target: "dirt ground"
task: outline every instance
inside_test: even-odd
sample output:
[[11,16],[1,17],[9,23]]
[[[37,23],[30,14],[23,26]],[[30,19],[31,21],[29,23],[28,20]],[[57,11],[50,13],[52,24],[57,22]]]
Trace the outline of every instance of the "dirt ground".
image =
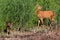
[[0,34],[0,40],[60,40],[60,29],[58,30],[59,29],[52,30],[44,29],[42,32],[40,27],[37,27],[35,28],[29,32],[22,32],[16,31],[12,31],[11,34],[7,35],[9,34],[2,34],[4,33]]

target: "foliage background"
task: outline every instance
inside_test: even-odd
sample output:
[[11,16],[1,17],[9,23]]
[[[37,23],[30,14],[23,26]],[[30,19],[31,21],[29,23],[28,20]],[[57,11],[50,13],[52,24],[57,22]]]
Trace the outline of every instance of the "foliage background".
[[[4,28],[5,30],[5,24],[7,20],[10,20],[12,23],[12,28],[14,28],[14,29],[18,27],[22,27],[20,28],[25,29],[31,28],[37,26],[37,21],[38,19],[35,12],[35,9],[37,2],[42,6],[42,10],[50,10],[54,11],[55,15],[55,17],[54,17],[56,22],[59,23],[60,23],[60,17],[59,19],[60,15],[60,0],[0,0],[0,30],[1,32]],[[46,19],[46,21],[47,21],[47,20]]]

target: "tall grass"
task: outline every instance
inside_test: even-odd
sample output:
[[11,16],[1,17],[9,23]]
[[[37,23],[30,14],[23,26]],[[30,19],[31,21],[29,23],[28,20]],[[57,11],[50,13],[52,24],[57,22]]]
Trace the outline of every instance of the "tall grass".
[[[37,25],[37,21],[38,19],[36,15],[35,10],[36,7],[35,7],[37,3],[37,0],[0,0],[0,28],[1,30],[5,28],[5,23],[8,19],[9,20],[12,22],[12,28],[18,28],[16,27],[27,28],[32,28],[32,27]],[[42,6],[42,10],[50,10],[54,11],[55,15],[55,20],[58,22],[60,22],[60,17],[59,19],[60,15],[60,4],[59,6],[60,2],[59,3],[60,0],[38,0],[38,3]]]

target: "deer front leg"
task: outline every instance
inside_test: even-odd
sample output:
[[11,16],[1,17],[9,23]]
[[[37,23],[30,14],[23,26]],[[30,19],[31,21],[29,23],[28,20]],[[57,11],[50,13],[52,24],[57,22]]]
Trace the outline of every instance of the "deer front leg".
[[40,19],[43,25],[43,19],[41,17]]
[[42,26],[44,28],[43,18],[41,18]]
[[38,28],[40,25],[40,18],[38,21]]

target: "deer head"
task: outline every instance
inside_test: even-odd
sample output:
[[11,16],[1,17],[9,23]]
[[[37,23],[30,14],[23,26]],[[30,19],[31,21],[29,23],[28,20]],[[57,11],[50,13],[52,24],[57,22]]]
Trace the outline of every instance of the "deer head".
[[36,6],[36,9],[40,10],[42,8],[38,3]]

